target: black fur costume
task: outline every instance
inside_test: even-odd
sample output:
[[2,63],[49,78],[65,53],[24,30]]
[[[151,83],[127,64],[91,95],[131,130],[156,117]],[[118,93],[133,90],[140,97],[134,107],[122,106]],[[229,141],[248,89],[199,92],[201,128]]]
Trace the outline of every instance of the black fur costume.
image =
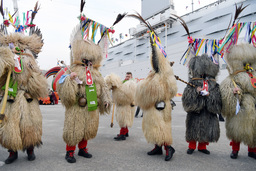
[[[219,71],[219,66],[213,63],[209,57],[205,54],[203,55],[194,57],[190,60],[189,65],[189,82],[196,86],[194,87],[188,85],[184,90],[182,98],[182,101],[184,109],[187,113],[186,124],[186,142],[196,141],[204,143],[213,142],[217,142],[220,135],[219,122],[217,116],[218,112],[220,115],[222,105],[221,96],[219,86],[215,79]],[[201,96],[197,90],[197,87],[203,87],[203,81],[208,81],[208,88],[209,96]]]

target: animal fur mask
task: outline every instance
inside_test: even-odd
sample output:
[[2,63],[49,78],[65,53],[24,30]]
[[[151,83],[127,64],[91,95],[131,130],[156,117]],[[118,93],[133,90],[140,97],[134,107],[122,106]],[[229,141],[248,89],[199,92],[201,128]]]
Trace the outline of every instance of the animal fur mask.
[[230,48],[229,53],[226,53],[225,58],[226,62],[227,62],[229,73],[232,74],[237,71],[242,71],[247,63],[249,63],[251,67],[255,70],[256,68],[256,48],[251,44],[250,44],[246,43],[248,44],[244,44],[234,45],[234,46]]
[[199,78],[205,75],[206,76],[216,77],[219,71],[219,65],[214,64],[208,56],[207,54],[203,54],[202,56],[196,56],[191,59],[189,63],[189,71],[192,77]]

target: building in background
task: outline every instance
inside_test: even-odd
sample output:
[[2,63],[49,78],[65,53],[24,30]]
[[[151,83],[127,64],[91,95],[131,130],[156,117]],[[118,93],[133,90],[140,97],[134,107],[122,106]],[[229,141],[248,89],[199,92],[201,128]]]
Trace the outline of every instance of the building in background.
[[[174,61],[175,63],[173,67],[174,74],[187,81],[187,67],[180,64],[180,60],[188,45],[187,34],[182,26],[175,18],[172,14],[176,14],[175,8],[172,0],[161,0],[156,3],[155,0],[141,0],[142,3],[141,12],[142,17],[146,19],[152,26],[160,38],[161,42],[165,49],[169,61]],[[255,22],[256,16],[256,0],[220,0],[215,2],[189,13],[182,16],[189,28],[191,36],[195,38],[222,39],[225,34],[232,16],[234,16],[235,10],[235,4],[239,5],[243,2],[244,6],[251,4],[241,13],[239,22]],[[101,72],[104,76],[113,72],[118,74],[122,79],[127,71],[129,71],[133,73],[135,79],[140,80],[146,77],[151,69],[149,58],[151,51],[149,41],[149,35],[145,26],[140,24],[135,28],[129,28],[131,38],[119,44],[109,48],[108,57],[104,62],[101,68]],[[227,76],[226,64],[220,58],[220,72],[217,80],[220,82]],[[178,93],[182,93],[186,85],[183,83],[178,81]],[[178,96],[177,100],[181,98]]]

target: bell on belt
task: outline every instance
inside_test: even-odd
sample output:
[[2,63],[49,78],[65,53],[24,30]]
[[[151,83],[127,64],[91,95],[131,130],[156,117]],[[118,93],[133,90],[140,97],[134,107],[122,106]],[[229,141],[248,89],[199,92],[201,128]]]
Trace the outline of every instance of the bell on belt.
[[78,103],[80,107],[85,107],[87,103],[87,101],[84,97],[80,97],[78,100]]
[[13,96],[9,96],[8,94],[7,100],[8,102],[13,103],[15,99],[15,97]]
[[24,97],[25,97],[28,103],[32,102],[33,100],[32,96],[28,93],[24,93]]

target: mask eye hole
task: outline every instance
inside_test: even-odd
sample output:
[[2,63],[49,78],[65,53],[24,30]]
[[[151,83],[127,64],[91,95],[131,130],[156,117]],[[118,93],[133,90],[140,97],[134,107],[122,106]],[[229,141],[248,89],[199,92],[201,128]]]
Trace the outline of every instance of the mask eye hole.
[[157,110],[161,110],[165,109],[166,104],[164,103],[166,102],[160,101],[162,102],[157,102],[155,105],[155,106]]

